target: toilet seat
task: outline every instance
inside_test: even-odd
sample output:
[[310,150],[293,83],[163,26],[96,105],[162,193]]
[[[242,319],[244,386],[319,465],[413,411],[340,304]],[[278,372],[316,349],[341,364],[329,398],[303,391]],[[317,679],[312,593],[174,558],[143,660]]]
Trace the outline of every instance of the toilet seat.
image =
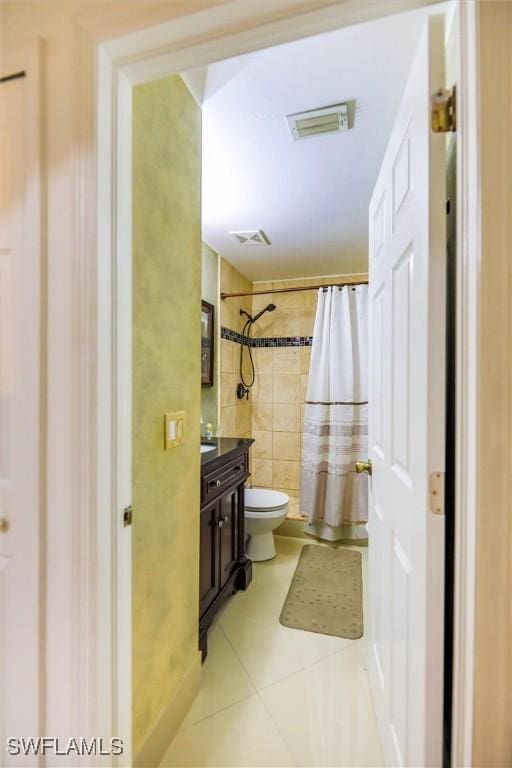
[[266,513],[285,509],[289,502],[289,496],[282,492],[269,489],[255,488],[255,489],[245,489],[245,508],[246,512],[258,513]]

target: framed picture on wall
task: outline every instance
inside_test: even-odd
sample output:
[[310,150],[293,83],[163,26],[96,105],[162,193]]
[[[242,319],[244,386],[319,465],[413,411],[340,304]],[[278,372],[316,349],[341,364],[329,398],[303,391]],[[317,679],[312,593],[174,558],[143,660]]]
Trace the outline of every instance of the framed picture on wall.
[[203,300],[201,306],[201,382],[202,386],[213,386],[214,382],[214,306]]

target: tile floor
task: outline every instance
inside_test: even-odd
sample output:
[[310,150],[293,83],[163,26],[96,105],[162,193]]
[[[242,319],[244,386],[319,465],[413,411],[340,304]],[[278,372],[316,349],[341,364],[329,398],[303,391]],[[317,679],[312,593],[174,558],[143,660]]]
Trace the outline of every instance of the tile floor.
[[[354,641],[294,630],[280,626],[278,618],[305,540],[276,537],[278,555],[274,560],[253,565],[253,580],[247,592],[238,593],[225,606],[209,633],[209,653],[203,668],[202,688],[192,708],[162,761],[161,766],[275,767],[296,766],[350,766],[354,768],[383,766],[383,762],[366,669],[366,642],[364,638]],[[358,548],[363,554],[363,578],[366,576],[366,549]]]

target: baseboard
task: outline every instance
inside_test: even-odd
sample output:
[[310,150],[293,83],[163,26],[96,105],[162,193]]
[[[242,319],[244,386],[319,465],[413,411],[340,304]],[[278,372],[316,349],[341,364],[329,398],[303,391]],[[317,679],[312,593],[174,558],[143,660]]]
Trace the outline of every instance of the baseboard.
[[199,652],[187,671],[182,682],[172,699],[164,709],[156,725],[145,743],[136,756],[133,763],[134,768],[157,768],[160,764],[165,753],[183,721],[200,689],[201,679],[201,655]]
[[279,536],[297,538],[307,539],[311,540],[312,537],[304,533],[304,521],[288,518],[286,518],[280,526],[275,530],[274,534]]
[[[311,542],[312,541],[318,541],[322,543],[326,542],[304,531],[304,521],[287,518],[283,522],[275,531],[273,535],[301,539]],[[335,542],[338,545],[343,545],[360,546],[364,547],[368,545],[368,539],[366,536],[359,539],[341,539]]]

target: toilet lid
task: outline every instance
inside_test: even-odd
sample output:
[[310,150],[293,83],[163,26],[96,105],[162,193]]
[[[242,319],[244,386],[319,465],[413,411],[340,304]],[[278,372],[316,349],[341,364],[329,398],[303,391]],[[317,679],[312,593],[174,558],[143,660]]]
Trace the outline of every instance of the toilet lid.
[[245,489],[245,509],[252,511],[271,509],[277,509],[286,506],[289,501],[289,496],[281,492],[269,489],[254,488],[256,489]]

